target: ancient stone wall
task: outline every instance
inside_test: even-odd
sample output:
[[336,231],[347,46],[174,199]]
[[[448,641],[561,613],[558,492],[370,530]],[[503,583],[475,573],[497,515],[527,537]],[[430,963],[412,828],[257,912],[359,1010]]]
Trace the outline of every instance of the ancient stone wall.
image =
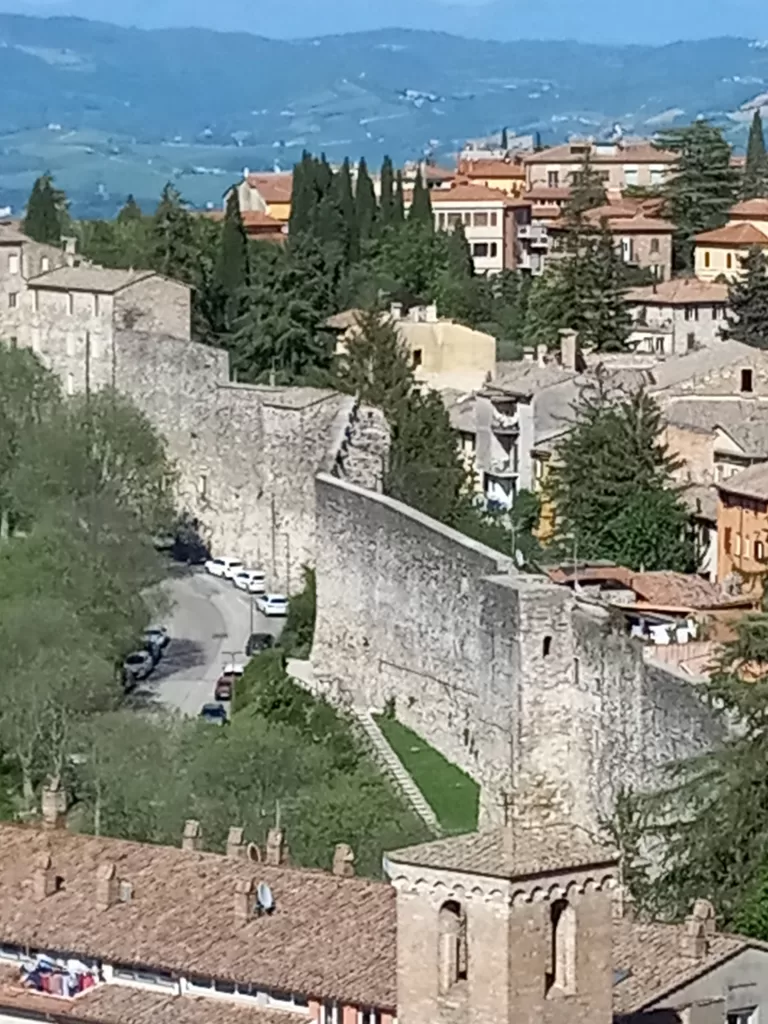
[[181,339],[190,340],[191,314],[191,290],[186,284],[158,275],[154,275],[126,287],[115,294],[114,305],[116,327],[146,333],[165,333]]
[[656,783],[660,766],[672,758],[702,751],[720,736],[691,683],[659,666],[645,667],[641,649],[602,606],[589,604],[542,578],[517,572],[510,560],[397,502],[323,474],[317,478],[317,559],[318,612],[312,660],[316,684],[334,701],[381,709],[394,698],[398,717],[482,784],[481,819],[486,824],[502,821],[505,799],[513,798],[518,812],[528,817],[569,819],[591,827],[611,809],[619,785],[645,787]]

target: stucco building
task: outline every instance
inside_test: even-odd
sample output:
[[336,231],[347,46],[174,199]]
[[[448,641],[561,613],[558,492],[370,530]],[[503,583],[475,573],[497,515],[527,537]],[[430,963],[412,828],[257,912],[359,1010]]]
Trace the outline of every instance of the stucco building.
[[759,198],[742,201],[730,209],[728,223],[720,228],[699,234],[695,240],[695,275],[703,281],[734,280],[743,274],[742,262],[753,246],[768,252],[768,198]]
[[241,213],[256,212],[268,215],[272,220],[286,226],[290,218],[293,177],[292,172],[274,172],[252,173],[246,169],[240,183],[236,186]]
[[718,344],[722,341],[721,330],[725,323],[728,304],[728,287],[723,283],[686,277],[662,281],[650,286],[633,288],[625,296],[633,318],[633,328],[629,340],[635,351],[666,355],[682,355],[695,348]]
[[475,157],[468,155],[460,157],[458,163],[458,176],[467,178],[470,182],[501,191],[513,198],[520,198],[525,189],[526,181],[525,169],[521,154],[511,154],[494,158],[479,156]]
[[729,581],[736,577],[745,591],[758,594],[762,593],[764,586],[763,576],[768,568],[768,453],[765,460],[725,479],[717,485],[718,495],[717,525],[718,537],[718,580]]
[[662,185],[670,173],[676,158],[674,154],[658,149],[649,140],[618,140],[614,142],[595,142],[591,140],[573,140],[567,143],[525,155],[523,159],[528,189],[543,186],[554,188],[572,186],[588,154],[607,190],[618,193],[631,186],[656,187]]

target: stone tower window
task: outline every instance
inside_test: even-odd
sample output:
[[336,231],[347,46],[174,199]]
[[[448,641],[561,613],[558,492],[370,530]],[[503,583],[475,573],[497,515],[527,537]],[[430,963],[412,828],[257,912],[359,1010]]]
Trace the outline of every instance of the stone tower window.
[[545,636],[543,640],[542,647],[542,653],[543,657],[547,657],[551,654],[552,636]]
[[456,984],[467,980],[467,951],[466,918],[461,906],[458,902],[452,900],[444,903],[439,912],[438,965],[440,994],[447,994]]
[[546,979],[546,991],[548,996],[554,996],[574,993],[576,989],[576,919],[574,910],[567,900],[561,899],[553,902],[550,909],[551,955],[549,968]]

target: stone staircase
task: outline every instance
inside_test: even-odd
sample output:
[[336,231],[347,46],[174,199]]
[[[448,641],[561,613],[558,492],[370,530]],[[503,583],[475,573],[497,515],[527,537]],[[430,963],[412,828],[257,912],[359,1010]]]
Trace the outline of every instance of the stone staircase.
[[353,707],[352,714],[369,741],[372,754],[381,768],[390,776],[418,816],[422,819],[433,834],[437,836],[442,834],[441,826],[434,812],[389,744],[374,718],[371,711]]

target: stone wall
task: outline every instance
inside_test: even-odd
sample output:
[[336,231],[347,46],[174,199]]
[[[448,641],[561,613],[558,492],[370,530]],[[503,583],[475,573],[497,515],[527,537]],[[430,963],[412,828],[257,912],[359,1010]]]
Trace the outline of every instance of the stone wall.
[[154,275],[126,287],[116,293],[114,303],[116,327],[146,333],[157,333],[168,334],[181,339],[190,340],[191,312],[191,290],[186,284],[158,275]]
[[510,560],[395,501],[322,474],[316,480],[318,613],[312,660],[316,684],[334,701],[381,709],[394,698],[398,717],[482,784],[481,820],[486,824],[502,821],[505,795],[513,794],[519,812],[527,817],[570,819],[591,827],[611,809],[619,785],[648,786],[657,780],[659,767],[670,759],[703,750],[720,736],[691,683],[659,666],[645,667],[641,649],[602,606],[589,604],[542,578],[518,573]]

